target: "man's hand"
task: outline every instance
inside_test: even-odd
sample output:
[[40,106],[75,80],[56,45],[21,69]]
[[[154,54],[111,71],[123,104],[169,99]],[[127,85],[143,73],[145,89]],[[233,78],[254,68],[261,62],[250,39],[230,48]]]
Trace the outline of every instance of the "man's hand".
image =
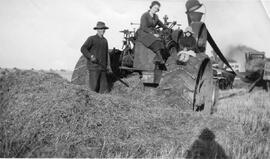
[[205,43],[203,39],[198,39],[198,46],[201,47],[205,45]]
[[92,54],[90,59],[92,63],[97,63],[97,60],[95,56],[93,55]]
[[154,34],[155,37],[158,38],[160,37],[159,34]]
[[113,69],[109,66],[107,66],[107,69],[108,73],[113,73],[112,70]]

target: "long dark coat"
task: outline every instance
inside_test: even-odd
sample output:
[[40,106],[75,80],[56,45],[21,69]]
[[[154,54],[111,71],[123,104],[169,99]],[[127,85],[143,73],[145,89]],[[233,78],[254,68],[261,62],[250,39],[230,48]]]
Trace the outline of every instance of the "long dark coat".
[[156,14],[152,17],[151,16],[149,12],[150,11],[147,11],[141,16],[140,27],[138,30],[137,35],[138,33],[138,41],[142,42],[146,47],[149,47],[154,41],[161,40],[153,35],[155,32],[155,27],[158,26],[162,27],[162,28],[166,29],[167,27],[161,22]]
[[[105,93],[109,91],[108,84],[107,76],[106,72],[107,66],[110,66],[110,62],[108,53],[108,43],[106,39],[106,38],[98,36],[99,35],[95,35],[89,37],[82,46],[81,49],[82,54],[87,58],[87,65],[89,73],[89,88],[93,91],[101,93]],[[91,60],[91,56],[94,56],[97,60],[98,63],[93,63]]]
[[[83,54],[87,59],[87,65],[90,70],[105,70],[107,67],[107,65],[110,65],[110,62],[108,54],[108,43],[105,37],[100,37],[97,35],[93,35],[95,36],[90,36],[81,47],[81,51]],[[101,65],[93,63],[90,61],[92,54],[96,58]]]
[[180,38],[179,43],[180,50],[184,50],[182,49],[186,48],[188,52],[190,50],[196,51],[196,40],[193,36],[192,34],[190,37],[188,37],[184,36]]

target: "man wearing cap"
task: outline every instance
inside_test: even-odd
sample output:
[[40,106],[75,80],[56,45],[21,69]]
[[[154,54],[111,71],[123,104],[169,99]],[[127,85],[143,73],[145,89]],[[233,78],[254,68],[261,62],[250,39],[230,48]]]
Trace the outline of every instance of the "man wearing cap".
[[105,37],[104,36],[105,30],[108,29],[104,22],[99,21],[94,29],[95,30],[97,30],[97,34],[89,37],[88,38],[82,46],[81,49],[82,54],[87,58],[87,65],[89,73],[89,86],[91,90],[100,93],[104,93],[108,92],[108,90],[107,71],[111,72],[110,61],[108,47],[108,43]]

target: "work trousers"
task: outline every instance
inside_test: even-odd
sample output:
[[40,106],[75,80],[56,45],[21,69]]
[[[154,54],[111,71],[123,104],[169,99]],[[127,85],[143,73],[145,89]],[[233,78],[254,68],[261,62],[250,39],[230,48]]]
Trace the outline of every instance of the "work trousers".
[[97,92],[98,93],[105,93],[109,92],[108,84],[107,75],[106,71],[102,70],[88,70],[89,72],[89,88],[93,91]]

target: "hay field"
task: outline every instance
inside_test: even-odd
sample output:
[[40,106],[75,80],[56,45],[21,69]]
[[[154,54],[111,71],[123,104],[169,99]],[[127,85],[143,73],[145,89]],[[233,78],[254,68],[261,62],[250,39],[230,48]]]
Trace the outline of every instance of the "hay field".
[[89,91],[86,87],[74,85],[57,74],[30,70],[26,71],[17,70],[11,71],[2,70],[0,78],[0,157],[74,157],[147,158],[232,158],[238,159],[243,158],[258,159],[270,158],[270,94],[260,90],[246,94],[244,89],[239,89],[221,92],[217,111],[213,116],[191,111],[181,104],[176,107],[172,107],[156,96],[152,95],[151,91],[143,91],[141,85],[135,77],[126,80],[134,88],[126,88],[119,83],[115,83],[115,89],[109,94],[102,95]]

